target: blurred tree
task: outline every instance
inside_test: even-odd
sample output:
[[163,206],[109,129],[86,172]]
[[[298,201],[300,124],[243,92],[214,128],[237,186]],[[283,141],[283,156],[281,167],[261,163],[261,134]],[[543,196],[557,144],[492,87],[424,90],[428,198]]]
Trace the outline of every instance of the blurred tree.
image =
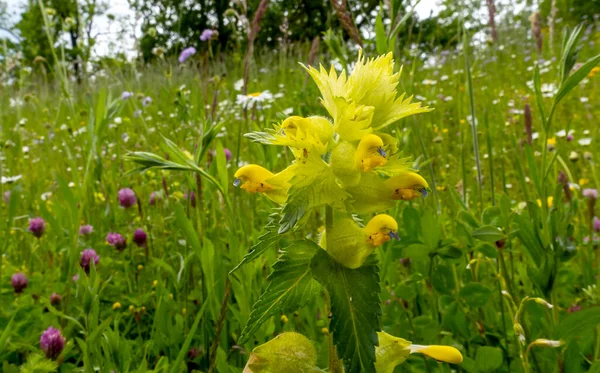
[[[555,0],[557,14],[556,15],[557,19],[561,19],[571,25],[575,25],[585,21],[589,22],[600,17],[600,0]],[[550,16],[552,5],[552,0],[543,0],[540,6],[540,10],[545,21]]]
[[75,76],[80,79],[87,62],[90,58],[92,49],[95,43],[95,37],[92,33],[94,20],[105,13],[107,8],[107,2],[100,0],[43,0],[42,3],[45,7],[50,27],[49,33],[55,44],[51,46],[47,36],[40,7],[37,1],[29,1],[16,27],[21,37],[21,47],[25,60],[31,62],[37,57],[42,57],[50,63],[54,62],[52,47],[56,49],[60,46],[64,49],[66,59],[72,63]]

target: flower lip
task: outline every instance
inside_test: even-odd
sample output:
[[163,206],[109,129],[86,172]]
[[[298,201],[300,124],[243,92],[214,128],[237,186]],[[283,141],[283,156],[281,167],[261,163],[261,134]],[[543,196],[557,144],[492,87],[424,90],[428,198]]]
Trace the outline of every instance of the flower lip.
[[242,181],[240,178],[235,178],[235,180],[233,182],[233,186],[235,187],[239,187],[241,185]]
[[400,237],[398,233],[394,231],[389,231],[388,234],[389,235],[391,239],[400,240]]
[[380,147],[377,150],[378,154],[382,156],[382,157],[386,157],[387,155],[384,149]]

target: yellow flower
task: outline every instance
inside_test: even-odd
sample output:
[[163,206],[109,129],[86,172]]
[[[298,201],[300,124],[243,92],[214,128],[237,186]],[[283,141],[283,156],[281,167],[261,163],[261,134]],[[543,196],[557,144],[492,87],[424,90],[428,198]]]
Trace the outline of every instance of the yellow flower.
[[[321,237],[320,246],[324,249],[339,263],[351,269],[359,268],[376,248],[393,238],[399,239],[398,233],[398,225],[394,218],[385,214],[379,214],[371,219],[367,225],[363,228],[359,227],[355,221],[351,218],[347,218],[336,221],[332,228],[331,232],[325,231]],[[326,244],[331,243],[331,248]]]
[[401,338],[396,337],[384,332],[378,332],[379,344],[376,348],[376,357],[375,366],[377,373],[392,373],[397,366],[405,362],[408,356],[413,353],[419,353],[433,358],[439,361],[455,364],[460,364],[463,360],[462,354],[455,347],[433,345],[429,346],[411,344],[411,342]]
[[156,281],[155,279],[152,284],[152,287],[156,287],[158,283],[157,279]]
[[590,180],[586,178],[580,178],[579,181],[579,185],[582,186],[589,184]]
[[115,302],[112,307],[113,310],[116,310],[122,308],[122,306],[120,302]]
[[550,138],[548,138],[547,143],[547,145],[551,146],[555,146],[556,144],[556,138],[554,137]]
[[[548,198],[547,196],[547,203],[549,208],[552,207],[553,203],[553,196],[549,196]],[[542,207],[542,201],[539,199],[536,200],[536,201],[539,207]]]
[[94,192],[94,197],[96,202],[99,203],[105,202],[106,200],[103,194],[104,193],[98,192]]
[[286,324],[287,324],[289,320],[287,316],[286,315],[282,315],[280,319],[281,323]]
[[596,66],[592,68],[588,74],[589,79],[590,78],[594,76],[596,74],[600,72],[600,67],[598,66]]
[[235,179],[233,184],[245,190],[250,193],[262,193],[272,200],[278,203],[284,203],[287,197],[287,191],[290,185],[288,180],[293,176],[288,169],[281,172],[276,175],[261,166],[252,164],[241,167],[234,175]]
[[338,76],[333,66],[328,73],[322,65],[319,70],[312,67],[303,66],[311,76],[317,85],[322,95],[322,103],[334,120],[334,129],[343,140],[350,141],[360,140],[364,136],[376,130],[381,129],[402,118],[416,114],[431,111],[428,107],[421,107],[421,103],[411,103],[412,97],[405,99],[403,94],[398,96],[396,88],[399,82],[401,71],[394,73],[394,62],[392,53],[372,59],[366,59],[362,54],[361,49],[355,68],[347,78],[345,70]]
[[247,94],[247,96],[253,97],[257,97],[261,95],[263,93],[259,91],[257,92],[255,92]]

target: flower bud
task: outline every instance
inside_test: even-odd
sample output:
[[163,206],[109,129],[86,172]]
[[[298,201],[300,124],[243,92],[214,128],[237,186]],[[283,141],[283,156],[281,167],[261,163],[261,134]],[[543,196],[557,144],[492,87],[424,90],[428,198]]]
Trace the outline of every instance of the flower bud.
[[29,222],[29,226],[28,230],[37,238],[40,238],[43,234],[46,228],[45,220],[40,217],[32,218]]
[[127,244],[126,245],[126,240],[121,234],[113,232],[111,232],[107,234],[106,239],[107,243],[112,246],[116,248],[118,251],[122,251],[126,248]]
[[136,196],[133,190],[129,188],[124,188],[118,191],[118,197],[120,205],[125,208],[128,208],[134,205],[137,201]]
[[28,281],[27,277],[22,273],[18,272],[20,273],[16,273],[11,276],[11,283],[14,290],[16,294],[20,293],[27,287]]
[[80,226],[79,231],[79,235],[86,236],[90,235],[92,233],[93,229],[93,227],[92,226],[88,224],[89,225],[84,225]]
[[53,306],[59,306],[62,301],[62,296],[56,293],[52,293],[50,297],[50,304]]
[[93,261],[95,266],[96,265],[98,264],[100,259],[99,255],[97,255],[96,251],[90,248],[89,248],[81,252],[80,266],[83,268],[86,273],[89,273],[91,261]]
[[146,245],[147,239],[147,235],[143,229],[139,228],[137,229],[136,229],[134,233],[133,240],[139,247],[145,247]]
[[52,359],[56,359],[61,353],[64,347],[66,341],[59,330],[54,328],[51,326],[46,330],[42,333],[40,340],[40,347],[44,352],[47,358]]

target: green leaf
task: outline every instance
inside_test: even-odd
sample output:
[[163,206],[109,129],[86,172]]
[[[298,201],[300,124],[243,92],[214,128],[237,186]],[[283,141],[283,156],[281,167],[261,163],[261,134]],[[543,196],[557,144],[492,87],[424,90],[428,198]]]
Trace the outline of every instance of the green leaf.
[[375,22],[375,34],[376,48],[378,55],[382,55],[386,53],[388,48],[386,43],[388,42],[386,33],[382,18],[382,7],[380,7],[380,11],[377,15]]
[[476,229],[472,232],[472,236],[477,239],[488,242],[495,242],[503,238],[505,236],[500,229],[496,227],[490,225],[486,225]]
[[310,266],[311,260],[320,249],[314,242],[306,240],[299,240],[282,250],[282,254],[273,266],[273,271],[269,277],[269,284],[255,304],[248,320],[238,340],[238,344],[245,344],[264,322],[272,316],[279,312],[286,313],[293,312],[305,306],[319,290],[320,286],[313,278]]
[[338,263],[323,250],[319,250],[313,259],[311,265],[314,276],[327,290],[331,300],[331,313],[330,330],[333,334],[333,339],[337,349],[338,357],[343,361],[346,373],[364,372],[369,373],[375,373],[375,347],[378,343],[377,331],[381,330],[380,324],[381,308],[379,296],[380,290],[380,281],[378,264],[374,254],[370,256],[362,267],[355,269],[350,269]]
[[576,71],[572,75],[568,76],[559,89],[555,97],[555,103],[559,102],[575,87],[583,80],[594,67],[600,63],[600,54],[594,57],[593,57],[588,60]]
[[277,222],[278,214],[272,214],[269,222],[265,227],[265,233],[258,238],[258,242],[252,246],[249,252],[245,255],[240,263],[234,268],[229,272],[232,273],[238,270],[242,266],[250,262],[259,257],[265,251],[277,244],[281,236],[278,231],[278,226]]
[[557,328],[557,332],[559,339],[567,340],[578,336],[593,330],[596,326],[600,324],[600,307],[596,306],[576,312],[570,314],[561,320]]
[[[195,336],[199,323],[203,316],[205,309],[209,302],[205,301],[200,309],[199,309],[194,322],[177,356],[177,357],[172,366],[171,373],[175,373],[180,371],[181,366],[182,362],[188,351],[192,341]],[[210,298],[214,290],[214,287],[210,290],[207,298]]]
[[481,372],[492,372],[496,370],[501,367],[503,362],[503,358],[502,351],[499,349],[494,347],[482,346],[477,351],[476,357],[475,361],[477,369]]
[[435,269],[432,274],[432,283],[434,287],[439,293],[446,294],[451,294],[455,287],[455,283],[453,275],[450,269],[446,266],[442,265],[438,265]]
[[58,363],[55,361],[47,359],[41,354],[33,354],[28,358],[26,363],[21,367],[21,373],[44,373],[55,372],[58,368]]
[[465,285],[460,291],[460,296],[464,299],[468,306],[474,308],[481,307],[485,306],[491,297],[492,293],[490,289],[479,283],[475,282],[472,282]]

